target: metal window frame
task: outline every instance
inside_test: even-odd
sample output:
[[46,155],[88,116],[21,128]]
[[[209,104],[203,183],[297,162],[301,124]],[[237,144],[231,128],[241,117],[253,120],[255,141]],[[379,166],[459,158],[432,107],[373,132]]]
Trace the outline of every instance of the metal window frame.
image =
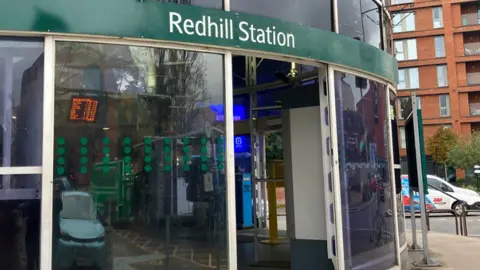
[[[440,113],[439,111],[440,117],[448,117],[452,116],[450,114],[450,95],[448,94],[443,94],[439,95],[439,101]],[[446,105],[445,103],[446,106],[442,106],[442,97],[446,97],[445,101]],[[447,113],[446,115],[442,115],[442,109],[444,109],[448,112]]]
[[[339,162],[337,122],[335,96],[335,72],[341,72],[360,77],[385,85],[385,88],[387,100],[387,112],[391,111],[389,102],[390,92],[396,95],[396,91],[392,84],[365,73],[361,73],[354,70],[332,65],[328,65],[328,91],[330,111],[330,126],[332,137],[331,141],[333,170],[333,184],[335,203],[335,221],[336,243],[338,266],[337,264],[339,270],[345,270],[345,258],[343,232],[343,225],[341,201],[340,181]],[[393,212],[395,240],[395,264],[390,269],[400,269],[401,263],[400,251],[398,233],[398,218],[397,209],[392,207]],[[393,163],[393,144],[391,130],[391,124],[387,124],[387,129],[389,153],[389,162]],[[392,164],[390,173],[394,176],[394,166]],[[392,205],[396,205],[396,198],[392,198]],[[387,119],[390,119],[390,113],[388,113]],[[394,177],[390,179],[394,183]],[[396,189],[393,186],[393,191]]]
[[52,36],[46,36],[44,50],[44,87],[43,117],[42,162],[43,160],[42,175],[41,204],[41,225],[40,270],[47,270],[52,269],[52,248],[53,230],[52,226],[53,212],[53,183],[54,151],[53,147],[54,143],[54,112],[55,62],[55,42]]

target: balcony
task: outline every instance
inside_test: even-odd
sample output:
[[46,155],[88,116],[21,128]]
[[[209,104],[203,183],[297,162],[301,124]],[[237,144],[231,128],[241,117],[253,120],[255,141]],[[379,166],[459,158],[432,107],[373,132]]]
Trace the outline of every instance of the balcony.
[[469,104],[470,110],[470,115],[473,116],[480,116],[480,103],[471,103]]
[[480,24],[480,19],[478,13],[478,12],[476,13],[472,13],[462,14],[462,25],[465,26],[476,25]]
[[465,43],[464,46],[465,56],[475,56],[480,55],[480,42],[474,42],[472,43]]
[[467,85],[471,86],[472,85],[480,85],[480,72],[469,72],[471,73],[467,73]]

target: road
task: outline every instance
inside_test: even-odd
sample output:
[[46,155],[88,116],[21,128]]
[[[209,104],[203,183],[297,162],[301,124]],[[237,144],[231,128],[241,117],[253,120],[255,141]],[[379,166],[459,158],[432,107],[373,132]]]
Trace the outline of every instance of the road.
[[[430,230],[435,232],[455,234],[455,219],[453,215],[437,214],[432,214],[430,218]],[[476,214],[470,214],[467,218],[467,230],[469,236],[475,236],[480,237],[480,214],[474,213]],[[411,230],[411,220],[408,215],[405,220],[405,223],[407,230]],[[418,231],[421,227],[421,220],[419,215],[417,215],[416,219],[416,225]]]

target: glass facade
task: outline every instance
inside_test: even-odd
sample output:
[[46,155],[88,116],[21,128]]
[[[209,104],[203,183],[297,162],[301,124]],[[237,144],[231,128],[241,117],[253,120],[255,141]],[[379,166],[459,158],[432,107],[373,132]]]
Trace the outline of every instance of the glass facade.
[[348,0],[346,1],[337,1],[338,7],[338,19],[339,33],[367,43],[378,48],[384,48],[383,44],[382,31],[383,24],[381,7],[373,0]]
[[387,107],[387,89],[385,85],[346,73],[335,72],[335,92],[339,157],[340,181],[345,260],[346,269],[357,267],[375,259],[376,263],[372,265],[367,269],[386,269],[393,266],[395,261],[393,202],[396,197],[391,194],[393,179],[391,179],[388,148],[388,115],[391,111]]
[[[66,42],[58,42],[56,46],[55,87],[55,179],[66,179],[67,187],[55,186],[53,206],[53,261],[54,269],[86,264],[106,269],[119,257],[137,256],[139,251],[130,244],[141,244],[141,251],[153,250],[168,257],[157,256],[156,260],[173,269],[190,269],[190,254],[176,250],[194,250],[194,262],[204,266],[209,264],[220,270],[226,268],[225,151],[225,123],[223,115],[224,98],[223,57],[219,55],[185,51],[142,47]],[[129,228],[127,235],[115,230]],[[113,227],[115,231],[106,231],[106,226]]]
[[234,11],[276,18],[287,21],[295,22],[314,27],[332,31],[332,0],[326,0],[321,1],[313,0],[276,0],[273,6],[271,0],[230,0],[231,10]]
[[[52,7],[52,13],[40,11],[36,23],[27,29],[4,28],[8,19],[0,19],[0,30],[23,37],[38,31],[39,38],[0,37],[0,136],[0,258],[6,270],[90,269],[233,269],[246,270],[253,266],[252,240],[239,232],[245,218],[266,227],[270,211],[265,182],[241,191],[257,195],[238,198],[246,174],[255,179],[272,174],[266,163],[284,159],[284,142],[291,139],[283,133],[282,119],[284,110],[321,106],[320,119],[326,123],[337,121],[337,131],[319,129],[327,154],[318,156],[323,170],[331,170],[323,180],[327,192],[324,218],[329,232],[321,232],[320,240],[329,244],[317,253],[325,253],[324,266],[338,259],[337,241],[344,241],[346,269],[387,269],[395,264],[395,221],[397,217],[401,246],[406,243],[401,194],[392,194],[391,190],[399,175],[392,179],[388,115],[398,102],[393,92],[388,100],[386,79],[393,83],[397,72],[395,62],[379,50],[402,51],[405,60],[412,58],[412,44],[394,44],[388,36],[391,30],[379,5],[373,0],[337,1],[339,33],[377,48],[333,34],[335,19],[332,0],[322,1],[310,0],[276,1],[230,0],[231,13],[223,11],[225,0],[170,0],[136,1],[123,0],[119,15],[78,24],[79,16],[71,7],[54,9],[50,1],[39,1],[40,8]],[[229,37],[208,37],[197,31],[203,25],[226,32],[238,18],[246,19],[250,25],[272,27],[296,38],[297,47],[283,48],[235,38],[241,28],[233,29]],[[399,71],[401,89],[419,88],[416,67]],[[181,33],[169,40],[168,23],[172,10],[182,14]],[[315,50],[307,41],[312,39],[309,34],[330,37],[333,45],[339,48]],[[334,82],[329,81],[327,73],[340,67],[370,74],[369,79],[334,70]],[[334,188],[341,188],[341,216],[334,217],[335,197]],[[392,119],[394,158],[397,165],[398,134],[396,119]],[[336,177],[330,148],[338,147],[340,176]],[[335,94],[336,118],[330,118],[328,97]],[[343,239],[336,239],[335,220],[342,220]],[[159,30],[146,18],[162,14]],[[285,228],[298,221],[290,217],[277,223]],[[362,55],[341,58],[349,47]],[[102,0],[98,7],[103,11],[116,0]],[[249,129],[251,122],[264,129],[256,135]],[[285,208],[292,194],[280,198]],[[338,146],[329,145],[337,133]],[[411,25],[405,22],[401,31],[409,31]],[[319,232],[305,230],[305,238]],[[89,31],[96,22],[99,32]],[[52,238],[52,245],[44,239],[45,235]],[[232,74],[225,74],[225,68],[230,66]],[[281,23],[269,17],[295,23]],[[26,0],[30,6],[36,0]]]
[[1,161],[0,166],[4,167],[19,166],[39,166],[43,163],[41,161],[42,149],[42,119],[43,97],[43,41],[27,39],[0,39],[0,126],[2,130],[0,137],[0,141]]
[[210,8],[223,9],[223,0],[154,0],[154,1],[167,3],[171,3],[189,5],[204,7]]

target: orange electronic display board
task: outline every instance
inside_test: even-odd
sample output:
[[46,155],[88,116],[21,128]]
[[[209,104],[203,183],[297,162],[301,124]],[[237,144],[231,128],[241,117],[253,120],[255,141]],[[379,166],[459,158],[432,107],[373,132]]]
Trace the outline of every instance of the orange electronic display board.
[[93,98],[87,97],[73,97],[71,103],[71,107],[69,117],[70,121],[91,122],[95,122],[96,120],[98,110],[99,102],[98,100]]

